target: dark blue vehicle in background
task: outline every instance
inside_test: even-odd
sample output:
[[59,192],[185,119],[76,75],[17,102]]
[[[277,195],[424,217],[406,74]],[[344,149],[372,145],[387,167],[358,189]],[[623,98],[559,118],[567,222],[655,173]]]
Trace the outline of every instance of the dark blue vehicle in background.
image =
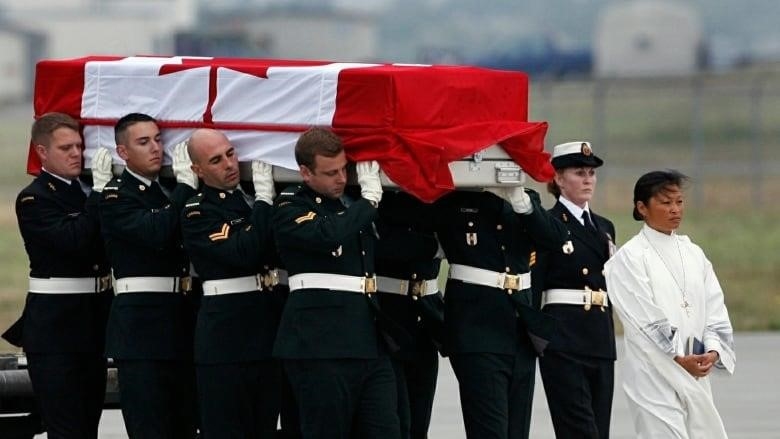
[[588,47],[564,47],[556,43],[552,38],[542,35],[526,37],[511,48],[493,53],[487,53],[468,61],[467,63],[488,68],[523,71],[533,77],[561,78],[566,77],[587,77],[591,74],[593,62],[592,50]]

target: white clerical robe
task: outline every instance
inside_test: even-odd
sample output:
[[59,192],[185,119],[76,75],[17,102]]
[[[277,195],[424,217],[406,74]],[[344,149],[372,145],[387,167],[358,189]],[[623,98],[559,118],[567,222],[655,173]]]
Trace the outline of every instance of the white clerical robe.
[[713,369],[733,373],[735,362],[732,330],[722,291],[711,264],[701,249],[686,236],[661,233],[644,224],[641,231],[623,246],[604,266],[609,300],[623,323],[626,357],[623,361],[624,387],[639,438],[727,438],[726,432],[712,399],[709,377],[696,379],[672,359],[677,355],[685,355],[690,338],[695,337],[704,343],[705,351],[716,350],[721,357]]

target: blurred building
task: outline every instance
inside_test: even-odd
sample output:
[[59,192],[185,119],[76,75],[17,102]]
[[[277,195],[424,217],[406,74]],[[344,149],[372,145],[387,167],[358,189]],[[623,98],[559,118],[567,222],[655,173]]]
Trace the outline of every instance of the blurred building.
[[609,5],[605,8],[596,25],[594,43],[594,75],[604,77],[655,76],[692,74],[700,68],[703,62],[703,35],[699,16],[694,9],[682,3],[665,0],[636,0]]

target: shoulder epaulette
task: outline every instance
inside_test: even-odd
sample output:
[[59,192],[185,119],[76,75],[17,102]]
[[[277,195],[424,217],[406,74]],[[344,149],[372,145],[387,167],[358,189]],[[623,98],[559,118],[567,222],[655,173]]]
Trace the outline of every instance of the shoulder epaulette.
[[297,185],[290,186],[284,189],[279,195],[280,196],[293,196],[295,195],[303,189],[303,184],[299,184]]
[[107,183],[103,190],[114,191],[119,190],[119,188],[122,184],[122,180],[123,181],[121,177],[114,177]]

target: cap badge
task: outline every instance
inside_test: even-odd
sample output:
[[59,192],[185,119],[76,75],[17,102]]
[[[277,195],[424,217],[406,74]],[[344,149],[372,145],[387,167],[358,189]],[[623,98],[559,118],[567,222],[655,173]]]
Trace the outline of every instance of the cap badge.
[[592,150],[589,144],[583,142],[581,146],[581,153],[586,156],[588,156],[592,155]]

